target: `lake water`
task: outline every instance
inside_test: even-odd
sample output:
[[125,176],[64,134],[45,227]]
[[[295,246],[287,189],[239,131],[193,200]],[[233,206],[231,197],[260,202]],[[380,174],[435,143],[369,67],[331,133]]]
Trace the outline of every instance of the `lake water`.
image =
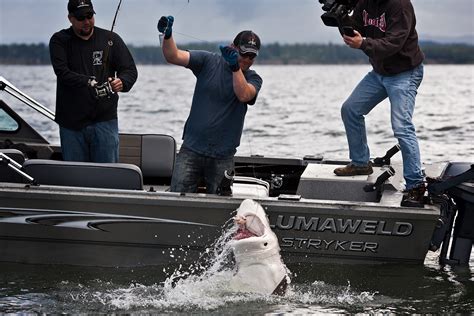
[[[208,271],[205,278],[190,278],[179,283],[174,287],[165,281],[172,268],[108,269],[0,264],[0,313],[113,313],[241,314],[322,313],[471,313],[474,309],[474,259],[471,254],[470,268],[442,266],[438,265],[438,253],[430,253],[422,266],[386,264],[373,266],[363,265],[313,265],[309,274],[296,276],[288,294],[283,297],[267,297],[229,293],[224,287],[230,271]],[[286,157],[302,157],[306,155],[323,155],[327,158],[347,158],[348,152],[344,129],[340,116],[340,106],[356,84],[370,69],[368,65],[261,66],[256,64],[255,68],[265,80],[257,104],[249,109],[238,154]],[[474,162],[474,65],[426,65],[424,80],[419,90],[414,117],[423,161],[430,162],[453,160]],[[180,144],[182,130],[189,111],[195,79],[191,72],[183,68],[170,66],[139,66],[139,79],[130,93],[122,94],[119,106],[119,123],[121,132],[171,134]],[[50,66],[10,66],[0,65],[0,74],[26,93],[48,107],[54,109],[56,79]],[[368,138],[372,156],[379,156],[396,143],[390,126],[389,103],[383,102],[366,117]],[[58,130],[55,124],[23,105],[3,92],[0,97],[20,113],[52,143],[58,143]],[[394,160],[400,160],[399,153]]]

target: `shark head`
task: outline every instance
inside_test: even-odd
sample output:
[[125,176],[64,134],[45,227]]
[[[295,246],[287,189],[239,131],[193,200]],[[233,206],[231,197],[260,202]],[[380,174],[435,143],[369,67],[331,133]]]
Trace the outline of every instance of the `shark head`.
[[260,204],[250,199],[245,199],[241,204],[237,210],[237,214],[234,218],[234,222],[238,227],[236,235],[234,237],[235,240],[239,240],[251,237],[261,237],[271,232],[271,230],[268,218],[265,212]]

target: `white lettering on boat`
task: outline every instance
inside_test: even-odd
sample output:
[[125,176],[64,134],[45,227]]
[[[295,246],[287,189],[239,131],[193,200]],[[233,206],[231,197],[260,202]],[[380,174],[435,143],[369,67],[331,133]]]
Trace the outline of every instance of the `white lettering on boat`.
[[371,220],[353,219],[349,218],[345,219],[341,218],[327,218],[323,219],[318,217],[292,216],[278,215],[275,221],[271,224],[272,229],[283,230],[309,231],[318,232],[342,233],[355,234],[394,236],[403,236],[403,237],[411,235],[413,231],[413,224],[408,222],[389,222],[382,220]]
[[300,249],[313,250],[336,251],[340,251],[365,252],[369,252],[376,253],[379,246],[379,244],[375,242],[354,241],[344,240],[328,240],[322,239],[300,238],[285,237],[281,239],[280,247],[285,248],[289,248]]

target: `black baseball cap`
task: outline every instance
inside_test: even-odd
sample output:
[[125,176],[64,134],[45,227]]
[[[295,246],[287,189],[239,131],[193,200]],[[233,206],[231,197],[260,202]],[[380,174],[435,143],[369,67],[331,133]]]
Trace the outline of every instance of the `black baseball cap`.
[[91,13],[95,14],[91,0],[69,0],[68,5],[68,12],[75,17],[79,17],[84,16]]
[[249,30],[245,30],[245,31],[240,32],[235,38],[233,42],[234,46],[238,47],[241,54],[249,53],[253,53],[257,55],[259,50],[261,46],[260,38],[253,32]]

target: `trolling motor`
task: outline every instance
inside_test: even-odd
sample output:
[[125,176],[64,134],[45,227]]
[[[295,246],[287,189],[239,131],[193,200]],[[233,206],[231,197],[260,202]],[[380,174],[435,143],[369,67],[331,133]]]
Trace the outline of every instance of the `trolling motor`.
[[321,15],[321,19],[326,26],[335,27],[339,27],[340,30],[343,26],[343,21],[353,10],[357,4],[358,0],[319,0],[319,3],[323,4],[322,10],[326,12]]
[[[441,247],[439,260],[441,264],[458,264],[465,265],[469,264],[474,238],[474,164],[464,163],[450,163],[444,171],[442,177],[435,179],[428,178],[428,187],[429,196],[433,202],[441,205],[441,215],[433,235],[429,249],[434,252]],[[452,238],[450,253],[448,258],[448,250]]]

